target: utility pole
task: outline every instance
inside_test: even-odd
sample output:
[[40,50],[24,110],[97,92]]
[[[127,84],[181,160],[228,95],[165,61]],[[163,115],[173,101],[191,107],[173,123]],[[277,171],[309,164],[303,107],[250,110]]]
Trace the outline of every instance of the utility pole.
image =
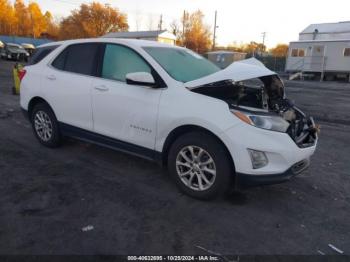
[[184,37],[185,31],[185,20],[186,12],[184,9],[183,16],[183,21],[182,22],[183,24],[182,33]]
[[181,42],[182,46],[185,46],[185,31],[186,15],[186,10],[183,11],[182,26],[182,31]]
[[213,39],[213,43],[212,48],[213,52],[215,48],[216,36],[216,30],[218,27],[216,23],[217,23],[217,10],[215,10],[214,26]]
[[[263,49],[265,46],[265,44],[266,32],[262,32],[262,36],[263,40],[262,45],[263,43]],[[264,49],[263,51],[265,51]]]
[[162,15],[161,13],[159,22],[158,26],[158,30],[161,31],[162,29],[162,24],[163,22]]

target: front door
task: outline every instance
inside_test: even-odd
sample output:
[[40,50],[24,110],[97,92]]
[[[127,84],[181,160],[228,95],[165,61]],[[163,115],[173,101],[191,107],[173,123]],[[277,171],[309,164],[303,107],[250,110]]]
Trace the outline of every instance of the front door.
[[317,45],[312,47],[311,60],[311,64],[310,66],[312,71],[322,71],[324,60],[325,51],[325,47],[322,45]]
[[125,46],[114,44],[106,44],[101,71],[101,78],[94,79],[92,85],[92,100],[94,127],[95,132],[115,139],[151,149],[154,149],[155,143],[157,119],[158,115],[158,106],[162,90],[141,86],[126,84],[126,74],[134,72],[151,72],[151,68],[143,58],[133,50]]

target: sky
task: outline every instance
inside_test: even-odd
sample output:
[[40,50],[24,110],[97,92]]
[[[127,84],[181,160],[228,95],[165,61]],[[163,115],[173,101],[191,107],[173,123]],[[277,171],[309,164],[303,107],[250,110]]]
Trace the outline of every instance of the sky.
[[[95,0],[102,3],[107,3],[119,9],[128,15],[129,31],[142,30],[149,30],[151,23],[155,29],[161,14],[163,18],[163,27],[170,29],[169,24],[175,20],[180,21],[182,15],[184,10],[192,12],[199,9],[205,14],[205,21],[213,30],[215,9],[217,12],[217,45],[228,45],[234,43],[238,44],[250,42],[251,41],[262,42],[262,32],[266,32],[266,36],[265,43],[268,47],[272,47],[279,43],[287,43],[298,39],[298,33],[312,23],[316,23],[350,21],[350,0],[334,0],[330,1],[314,0],[294,0],[290,1],[282,0],[240,0],[242,1],[228,0]],[[49,11],[58,19],[64,16],[69,15],[71,10],[78,8],[81,3],[88,3],[92,0],[35,0],[41,7],[43,11]],[[31,0],[24,0],[27,3]]]

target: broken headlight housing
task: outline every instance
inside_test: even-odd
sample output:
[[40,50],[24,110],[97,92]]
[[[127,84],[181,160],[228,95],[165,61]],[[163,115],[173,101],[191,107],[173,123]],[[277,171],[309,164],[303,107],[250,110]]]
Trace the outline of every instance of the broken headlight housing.
[[268,130],[280,132],[286,132],[290,124],[280,116],[268,115],[262,115],[245,112],[240,111],[236,110],[231,110],[232,113],[241,120],[246,123],[256,127]]

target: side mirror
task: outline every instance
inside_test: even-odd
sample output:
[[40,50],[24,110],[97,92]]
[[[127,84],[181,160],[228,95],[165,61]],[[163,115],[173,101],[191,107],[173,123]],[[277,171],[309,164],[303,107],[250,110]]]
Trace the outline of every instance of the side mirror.
[[154,87],[156,83],[153,77],[150,73],[146,72],[136,72],[134,73],[128,73],[126,76],[126,80],[127,84],[133,85],[137,85],[144,86]]

